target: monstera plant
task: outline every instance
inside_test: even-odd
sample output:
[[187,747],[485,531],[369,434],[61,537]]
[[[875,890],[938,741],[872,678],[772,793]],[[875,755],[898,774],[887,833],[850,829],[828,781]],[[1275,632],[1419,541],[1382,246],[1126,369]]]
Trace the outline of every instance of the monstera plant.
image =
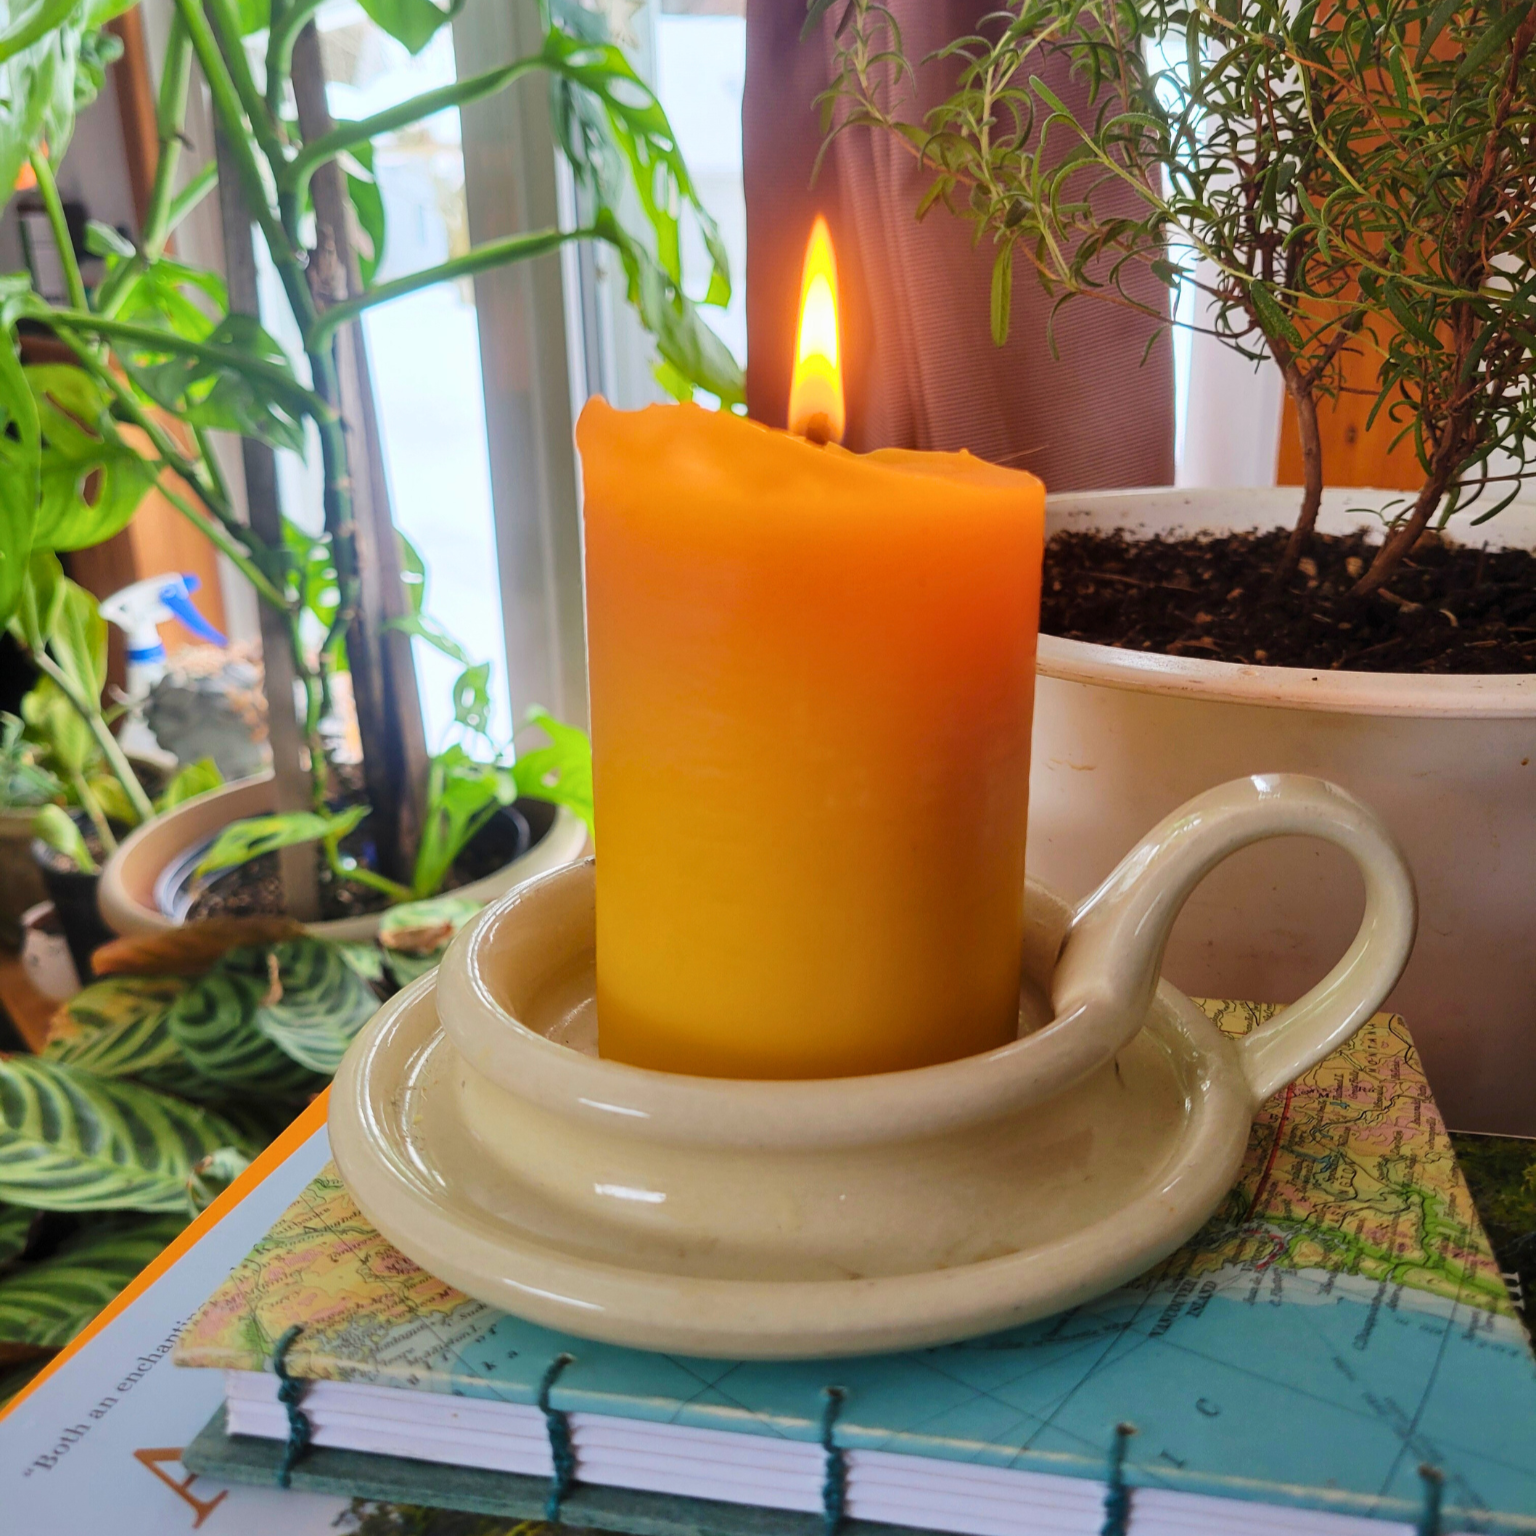
[[[613,253],[630,301],[655,343],[657,379],[680,398],[702,391],[729,409],[743,402],[741,371],[683,290],[681,221],[695,220],[710,259],[703,304],[724,305],[731,293],[723,249],[656,97],[609,38],[601,15],[566,0],[546,0],[538,51],[351,122],[332,122],[326,108],[312,0],[176,0],[158,73],[158,164],[137,238],[94,224],[84,237],[105,275],[87,287],[56,184],[76,113],[96,95],[118,44],[105,29],[125,0],[0,0],[0,185],[35,187],[62,260],[66,297],[51,302],[25,274],[0,275],[0,619],[29,650],[140,818],[154,813],[100,712],[99,646],[75,644],[78,603],[57,558],[120,532],[151,487],[212,541],[268,608],[302,700],[286,772],[302,786],[308,806],[236,833],[217,853],[225,863],[305,839],[320,841],[336,876],[369,884],[392,901],[376,946],[321,943],[287,919],[212,922],[96,957],[110,972],[63,1009],[41,1057],[0,1057],[0,1373],[13,1366],[12,1385],[67,1339],[319,1088],[384,991],[427,968],[473,905],[452,896],[409,902],[438,887],[457,849],[496,806],[531,791],[590,815],[589,757],[581,733],[540,716],[549,744],[517,758],[488,739],[487,674],[423,611],[421,562],[355,494],[373,408],[349,343],[364,312],[415,290],[545,255],[574,240],[601,242]],[[547,82],[556,139],[575,178],[577,221],[491,241],[423,272],[377,281],[388,230],[372,168],[376,143],[423,120],[539,76]],[[409,840],[379,837],[388,869],[363,869],[340,850],[357,808],[340,809],[326,722],[342,673],[383,652],[386,627],[422,639],[456,659],[459,739],[388,788],[394,801],[427,807]],[[177,226],[215,190],[226,229],[248,222],[283,292],[280,325],[233,302],[224,278],[171,254]],[[275,508],[266,526],[245,517],[213,446],[215,433],[238,433],[252,452],[315,458],[323,488],[323,532]],[[366,14],[415,53],[469,0],[362,0]],[[358,710],[368,785],[396,773],[399,727]],[[207,90],[221,143],[217,159],[188,165],[187,106],[194,88]],[[390,603],[366,605],[360,595],[386,569],[405,586]],[[292,697],[269,699],[275,729]],[[299,338],[291,354],[272,332]]]
[[[331,121],[325,102],[312,0],[176,0],[159,73],[157,172],[137,239],[93,223],[85,241],[105,272],[94,290],[83,279],[55,179],[77,109],[95,95],[116,42],[103,28],[124,0],[13,0],[0,40],[0,181],[31,183],[53,228],[68,294],[51,303],[25,274],[0,275],[0,620],[44,611],[60,553],[99,543],[124,527],[151,486],[203,532],[273,611],[303,708],[278,771],[279,783],[307,783],[306,801],[222,856],[313,840],[328,853],[330,873],[396,901],[424,893],[443,864],[444,848],[418,849],[424,836],[459,843],[494,808],[528,789],[583,806],[581,744],[553,732],[544,772],[517,774],[511,752],[487,742],[487,674],[420,610],[420,562],[379,530],[382,490],[360,468],[374,411],[348,341],[365,311],[420,289],[542,256],[571,241],[598,241],[613,251],[631,303],[656,344],[658,379],[680,397],[702,390],[728,407],[743,401],[741,370],[683,290],[681,229],[685,216],[702,232],[710,266],[702,303],[723,305],[731,293],[722,242],[698,196],[660,102],[608,37],[602,16],[568,0],[545,0],[543,41],[535,53],[424,93],[359,121]],[[577,223],[487,241],[440,265],[382,282],[375,280],[389,231],[372,167],[377,143],[439,113],[477,101],[533,75],[547,79],[556,137],[576,180]],[[247,217],[282,288],[282,331],[300,339],[290,356],[262,317],[232,305],[224,279],[169,254],[177,225],[216,188],[226,224]],[[276,453],[317,459],[325,525],[318,536],[280,513],[270,529],[243,515],[212,443],[224,431]],[[418,717],[414,679],[402,690],[387,669],[411,665],[387,632],[403,631],[443,650],[461,665],[453,696],[462,739],[431,760],[402,751],[402,711]],[[351,668],[380,869],[342,857],[329,718],[338,676]],[[425,0],[374,0],[364,10],[414,53],[453,14]],[[206,85],[224,152],[199,167],[186,164],[188,100],[197,77]],[[73,361],[28,360],[23,333],[48,335]],[[404,583],[397,600],[361,601],[368,581]],[[286,679],[272,712],[274,750],[283,753]],[[128,797],[141,803],[126,764],[111,761]],[[372,485],[367,507],[355,487]]]

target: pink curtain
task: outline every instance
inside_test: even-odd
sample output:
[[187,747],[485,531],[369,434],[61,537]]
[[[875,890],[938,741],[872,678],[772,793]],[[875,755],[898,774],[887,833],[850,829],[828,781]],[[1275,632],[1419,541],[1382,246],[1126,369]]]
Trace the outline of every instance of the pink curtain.
[[[1056,490],[1170,483],[1173,477],[1173,385],[1171,351],[1165,334],[1142,360],[1156,323],[1145,317],[1092,299],[1076,299],[1058,314],[1055,329],[1060,360],[1053,360],[1045,333],[1051,303],[1025,264],[1016,265],[1010,338],[995,348],[989,331],[990,242],[973,249],[971,224],[939,206],[919,224],[913,211],[928,181],[912,155],[892,138],[859,128],[840,135],[811,183],[822,134],[815,99],[828,83],[837,5],[802,44],[805,0],[748,0],[743,134],[747,219],[748,403],[751,416],[777,426],[785,423],[801,265],[809,229],[818,210],[828,217],[840,267],[849,446],[863,450],[888,444],[932,450],[966,448],[992,461],[1032,470]],[[913,60],[976,28],[994,6],[989,0],[888,0]],[[923,106],[941,98],[953,71],[931,63],[918,70]],[[1062,68],[1042,70],[1054,90],[1070,101],[1083,95]],[[1156,304],[1166,292],[1148,275],[1145,296]]]

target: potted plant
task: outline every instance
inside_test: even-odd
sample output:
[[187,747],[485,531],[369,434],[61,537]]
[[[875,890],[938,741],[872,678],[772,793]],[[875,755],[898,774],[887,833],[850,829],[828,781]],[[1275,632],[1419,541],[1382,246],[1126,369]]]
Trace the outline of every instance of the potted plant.
[[[1178,291],[1194,289],[1191,323],[1281,374],[1296,415],[1305,473],[1301,492],[1122,492],[1052,497],[1032,794],[1031,857],[1034,874],[1073,894],[1092,889],[1133,827],[1233,773],[1302,769],[1344,784],[1381,810],[1410,854],[1424,905],[1417,954],[1393,1000],[1411,1019],[1440,1099],[1455,1123],[1509,1131],[1536,1131],[1536,967],[1528,932],[1536,821],[1529,813],[1536,731],[1531,548],[1536,514],[1517,503],[1536,414],[1531,325],[1536,246],[1527,212],[1536,154],[1528,129],[1536,94],[1536,10],[1457,0],[1442,5],[1229,3],[1186,5],[1157,0],[1015,0],[941,53],[954,89],[921,117],[906,110],[912,73],[888,12],[873,0],[852,0],[840,16],[829,123],[895,134],[932,175],[918,214],[966,216],[993,254],[993,335],[1006,336],[1012,285],[1029,268],[1062,304],[1084,298],[1145,309],[1123,274],[1145,266],[1169,288],[1168,322]],[[1327,969],[1323,935],[1341,921],[1340,871],[1308,845],[1276,844],[1234,861],[1193,899],[1168,954],[1173,981],[1212,994],[1292,998]],[[1347,387],[1346,361],[1369,377],[1374,416],[1415,449],[1423,481],[1411,497],[1327,490],[1317,406]],[[1084,86],[1085,106],[1072,111],[1039,80],[1038,59],[1065,53]],[[1111,183],[1135,194],[1137,214],[1104,214],[1101,190]]]
[[21,942],[21,915],[30,907],[47,898],[32,853],[35,820],[42,807],[59,804],[63,798],[63,785],[39,760],[39,747],[23,737],[25,723],[17,716],[0,713],[0,942],[15,950]]
[[[50,27],[26,19],[0,38],[14,52],[18,91],[0,107],[0,178],[9,186],[25,164],[55,231],[69,297],[52,305],[21,275],[0,279],[0,315],[11,344],[0,345],[0,500],[33,513],[9,520],[0,572],[0,618],[37,608],[57,569],[53,554],[98,542],[122,528],[151,484],[212,540],[265,604],[274,776],[226,786],[157,820],[141,791],[137,830],[107,862],[102,902],[114,926],[137,931],[171,922],[154,893],[168,867],[192,850],[204,877],[277,855],[287,911],[377,928],[379,907],[441,889],[457,857],[501,824],[515,823],[517,796],[556,803],[556,813],[535,812],[543,861],[573,858],[583,843],[585,738],[540,714],[549,742],[520,758],[485,736],[487,666],[472,663],[421,609],[422,571],[395,536],[380,478],[367,473],[374,411],[356,325],[366,309],[423,287],[540,256],[574,239],[602,240],[614,250],[659,353],[658,378],[680,395],[702,387],[728,406],[742,399],[741,372],[682,290],[679,218],[695,218],[711,255],[709,304],[730,297],[722,245],[699,201],[659,103],[608,38],[602,17],[566,0],[549,0],[540,51],[347,124],[329,119],[311,6],[237,7],[232,0],[177,0],[160,73],[158,167],[138,240],[96,225],[87,234],[105,277],[86,291],[54,179],[77,102],[91,99],[113,45],[99,24],[118,7],[76,7]],[[370,169],[375,139],[537,73],[549,78],[556,134],[575,175],[581,224],[490,241],[437,267],[385,283],[372,281],[386,230]],[[254,229],[280,282],[308,379],[218,274],[188,268],[167,254],[177,222],[217,187],[230,248]],[[255,490],[243,519],[209,439],[219,429],[244,437],[247,465],[318,443],[325,531],[313,536]],[[429,757],[421,740],[410,637],[424,638],[461,661],[454,701],[463,736]],[[220,137],[220,157],[188,172],[183,126],[194,68],[207,84]],[[352,693],[364,762],[350,777],[332,752],[337,699]],[[384,9],[379,23],[417,51],[451,12]],[[20,327],[44,330],[70,350],[74,364],[23,362],[14,345]],[[83,685],[66,696],[87,723],[99,700]],[[290,678],[304,702],[291,719]]]

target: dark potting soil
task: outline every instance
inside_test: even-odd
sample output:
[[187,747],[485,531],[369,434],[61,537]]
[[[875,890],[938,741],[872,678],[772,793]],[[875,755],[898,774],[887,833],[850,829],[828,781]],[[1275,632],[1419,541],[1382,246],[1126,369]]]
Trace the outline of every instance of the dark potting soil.
[[1149,538],[1070,531],[1055,534],[1046,547],[1041,629],[1050,634],[1124,648],[1250,664],[1405,673],[1516,673],[1536,671],[1536,555],[1520,549],[1488,550],[1452,543],[1431,533],[1422,538],[1383,592],[1357,599],[1350,590],[1375,553],[1364,533],[1347,536],[1316,535],[1299,568],[1277,589],[1273,575],[1287,539],[1286,531],[1207,537]]

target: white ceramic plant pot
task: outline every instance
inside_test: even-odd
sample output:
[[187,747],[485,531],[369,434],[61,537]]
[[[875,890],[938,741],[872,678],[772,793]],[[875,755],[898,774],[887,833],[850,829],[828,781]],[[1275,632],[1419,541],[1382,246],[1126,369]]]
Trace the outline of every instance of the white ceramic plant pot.
[[[1252,666],[1156,655],[1044,636],[1040,649],[1030,806],[1029,873],[1072,900],[1095,888],[1138,833],[1203,788],[1240,774],[1283,771],[1316,774],[1351,791],[1379,812],[1406,852],[1418,885],[1422,918],[1415,956],[1387,1005],[1405,1015],[1446,1118],[1457,1128],[1536,1134],[1536,676],[1424,676]],[[1360,887],[1336,851],[1308,839],[1254,846],[1228,861],[1194,893],[1173,932],[1164,967],[1171,984],[1192,995],[1289,1001],[1331,963],[1360,910]],[[1282,489],[1105,492],[1049,498],[1049,530],[1249,531],[1289,524],[1299,492]],[[1365,508],[1386,507],[1394,492],[1329,491],[1318,526],[1327,533],[1381,525]],[[1516,504],[1466,539],[1536,548],[1536,508]]]
[[[160,910],[155,897],[156,884],[167,865],[192,846],[238,819],[272,813],[276,807],[273,778],[270,772],[234,782],[194,798],[139,828],[124,841],[102,870],[98,899],[103,919],[112,930],[123,937],[168,931],[178,924]],[[586,845],[586,827],[573,813],[560,806],[550,831],[527,852],[490,876],[455,889],[453,894],[484,902],[492,901],[523,881],[578,859]],[[369,941],[378,933],[382,912],[306,925],[312,935],[340,941]]]

